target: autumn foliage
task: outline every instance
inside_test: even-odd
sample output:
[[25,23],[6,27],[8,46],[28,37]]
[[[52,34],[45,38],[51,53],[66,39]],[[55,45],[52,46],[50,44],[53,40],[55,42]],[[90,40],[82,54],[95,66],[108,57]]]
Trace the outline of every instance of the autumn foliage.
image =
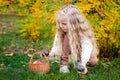
[[20,37],[32,40],[34,41],[46,38],[54,37],[56,29],[55,28],[55,24],[54,15],[60,7],[61,8],[64,4],[71,3],[72,3],[78,7],[83,13],[90,23],[93,28],[95,32],[95,35],[97,39],[100,50],[100,56],[103,57],[120,57],[120,1],[118,0],[0,0],[0,12],[3,13],[7,13],[9,12],[17,14],[17,16],[24,16],[26,17],[22,20],[18,20],[19,24],[21,24],[21,26],[18,33],[20,34]]

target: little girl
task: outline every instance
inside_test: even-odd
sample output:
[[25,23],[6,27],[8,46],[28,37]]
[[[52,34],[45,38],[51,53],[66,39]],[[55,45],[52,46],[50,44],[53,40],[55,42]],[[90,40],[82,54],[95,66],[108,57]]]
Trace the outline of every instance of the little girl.
[[56,25],[57,25],[55,38],[54,40],[53,47],[49,55],[51,57],[53,57],[59,54],[60,54],[60,72],[66,73],[70,72],[68,68],[68,60],[70,53],[74,64],[78,70],[79,70],[82,66],[83,70],[81,70],[82,75],[83,74],[87,74],[88,71],[86,67],[87,65],[91,66],[95,66],[96,65],[98,61],[97,56],[99,51],[97,46],[96,41],[93,30],[92,29],[88,22],[82,14],[77,7],[71,4],[68,4],[61,8],[56,15]]

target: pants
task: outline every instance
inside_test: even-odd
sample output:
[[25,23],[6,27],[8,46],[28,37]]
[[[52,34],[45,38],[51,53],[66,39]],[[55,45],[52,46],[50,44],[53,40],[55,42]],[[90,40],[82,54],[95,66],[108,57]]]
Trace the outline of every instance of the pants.
[[69,40],[67,34],[65,34],[63,35],[62,46],[62,50],[63,52],[60,58],[60,64],[63,65],[68,65],[68,60],[70,53]]

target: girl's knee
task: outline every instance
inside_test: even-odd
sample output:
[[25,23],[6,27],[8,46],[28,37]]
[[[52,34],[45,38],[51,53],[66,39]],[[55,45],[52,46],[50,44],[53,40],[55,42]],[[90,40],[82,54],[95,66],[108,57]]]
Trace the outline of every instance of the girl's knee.
[[91,58],[88,63],[88,66],[93,67],[97,65],[98,61],[97,57],[91,57]]

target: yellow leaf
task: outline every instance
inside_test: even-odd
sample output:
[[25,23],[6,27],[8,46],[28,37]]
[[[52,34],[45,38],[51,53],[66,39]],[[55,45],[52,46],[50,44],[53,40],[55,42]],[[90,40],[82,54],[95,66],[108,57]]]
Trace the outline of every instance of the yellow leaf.
[[110,65],[112,63],[109,61],[106,63]]
[[51,31],[52,33],[51,37],[52,35],[52,37],[55,36],[56,31],[56,27],[54,26],[53,26]]
[[6,65],[2,63],[1,65],[0,63],[0,67],[2,67]]
[[107,38],[108,36],[106,32],[105,34],[104,32],[103,37]]
[[20,33],[22,33],[26,31],[26,29],[23,29],[19,30]]
[[100,23],[100,25],[109,25],[110,22],[107,20],[102,20]]
[[92,4],[86,4],[84,8],[86,8],[84,10],[88,11],[92,8]]
[[110,39],[112,43],[116,42],[116,37],[115,39],[114,34],[109,34],[109,39]]
[[29,3],[25,0],[19,0],[21,6],[28,4]]
[[65,3],[67,3],[71,2],[71,0],[64,0]]

